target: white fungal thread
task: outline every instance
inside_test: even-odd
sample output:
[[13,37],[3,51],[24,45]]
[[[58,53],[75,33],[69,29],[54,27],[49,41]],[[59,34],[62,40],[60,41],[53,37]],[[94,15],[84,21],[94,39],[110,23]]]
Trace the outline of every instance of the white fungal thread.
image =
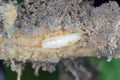
[[107,61],[107,62],[111,62],[111,61],[113,57],[112,56],[108,56]]
[[79,41],[83,36],[82,34],[78,33],[70,33],[72,34],[67,34],[59,36],[54,37],[47,39],[43,40],[42,45],[43,48],[53,49],[60,48],[64,47],[69,46],[70,43],[74,44],[75,43]]

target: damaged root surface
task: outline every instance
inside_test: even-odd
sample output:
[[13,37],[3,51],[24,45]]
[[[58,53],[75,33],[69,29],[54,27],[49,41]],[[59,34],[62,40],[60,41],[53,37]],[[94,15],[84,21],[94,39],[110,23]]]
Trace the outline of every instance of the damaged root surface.
[[[71,34],[75,34],[76,32],[70,31],[72,32],[64,31],[59,31],[57,32],[50,33],[44,34],[39,34],[30,36],[26,35],[15,34],[12,39],[9,40],[9,41],[5,39],[1,40],[1,45],[2,51],[1,49],[1,58],[3,58],[7,60],[11,59],[15,59],[16,60],[25,62],[26,60],[35,61],[41,61],[45,62],[43,61],[52,62],[57,62],[62,58],[72,57],[83,56],[89,56],[93,55],[93,54],[96,49],[97,48],[93,45],[92,47],[91,44],[87,44],[87,47],[86,45],[85,47],[86,40],[87,42],[85,32],[81,31],[77,32],[77,33],[81,34],[80,37],[80,41],[79,38],[78,39],[76,43],[67,43],[69,44],[65,46],[67,47],[60,48],[62,47],[56,49],[56,48],[55,49],[47,48],[42,47],[42,43],[44,40],[45,39],[51,39],[52,36],[53,38],[57,36],[63,36],[68,34],[70,36]],[[72,36],[73,38],[76,37],[76,36]],[[82,34],[83,37],[81,37]],[[80,36],[77,36],[78,38]],[[76,51],[76,53],[73,52]],[[2,54],[2,53],[6,53],[4,54]],[[55,46],[57,43],[54,46],[55,48]],[[84,45],[79,45],[82,44]],[[6,45],[8,46],[5,46]]]

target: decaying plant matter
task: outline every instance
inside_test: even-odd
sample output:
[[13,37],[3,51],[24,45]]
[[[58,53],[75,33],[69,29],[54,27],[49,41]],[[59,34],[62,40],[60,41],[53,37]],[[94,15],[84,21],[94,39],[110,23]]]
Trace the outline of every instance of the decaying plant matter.
[[[49,66],[45,68],[46,64],[54,64],[59,62],[60,60],[68,58],[80,57],[91,56],[98,56],[119,57],[120,55],[120,10],[119,6],[115,1],[111,1],[108,3],[103,4],[99,7],[95,7],[87,2],[80,0],[26,0],[26,1],[16,5],[14,2],[6,3],[2,1],[1,3],[0,1],[0,36],[1,34],[0,41],[0,59],[2,59],[8,62],[11,62],[12,69],[21,74],[21,69],[24,69],[19,65],[23,66],[23,63],[25,63],[28,61],[32,62],[36,70],[36,74],[37,74],[37,70],[42,66],[44,71],[44,68],[49,70]],[[66,38],[62,39],[62,38],[61,36],[68,35],[76,33],[82,35],[82,37],[80,38],[75,38],[78,36],[72,36],[76,41],[73,43],[69,42],[69,40],[65,40],[63,39],[68,39]],[[47,46],[54,44],[52,49],[50,48],[43,47],[43,41],[47,39],[49,42],[44,44]],[[63,47],[57,47],[56,49],[56,46],[61,46],[61,41],[66,41],[66,45]]]

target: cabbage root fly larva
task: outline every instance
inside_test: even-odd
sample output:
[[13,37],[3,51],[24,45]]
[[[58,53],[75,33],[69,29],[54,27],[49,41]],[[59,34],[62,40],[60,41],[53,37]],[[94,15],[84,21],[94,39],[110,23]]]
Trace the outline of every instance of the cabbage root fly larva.
[[42,44],[42,48],[46,48],[53,49],[60,48],[64,47],[69,46],[70,43],[74,44],[75,43],[79,41],[83,36],[82,34],[78,33],[69,33],[71,34],[67,34],[59,36],[54,37],[47,39],[43,40]]

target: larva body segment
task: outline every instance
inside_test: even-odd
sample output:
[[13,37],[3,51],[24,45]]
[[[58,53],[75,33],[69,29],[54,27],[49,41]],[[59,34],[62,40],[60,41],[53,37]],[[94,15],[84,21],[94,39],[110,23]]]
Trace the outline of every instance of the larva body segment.
[[79,41],[83,36],[82,34],[78,33],[70,33],[72,34],[67,34],[59,36],[54,37],[47,39],[43,40],[42,44],[42,48],[54,49],[59,48],[60,48],[64,47],[69,46],[70,43],[74,44],[75,43]]

